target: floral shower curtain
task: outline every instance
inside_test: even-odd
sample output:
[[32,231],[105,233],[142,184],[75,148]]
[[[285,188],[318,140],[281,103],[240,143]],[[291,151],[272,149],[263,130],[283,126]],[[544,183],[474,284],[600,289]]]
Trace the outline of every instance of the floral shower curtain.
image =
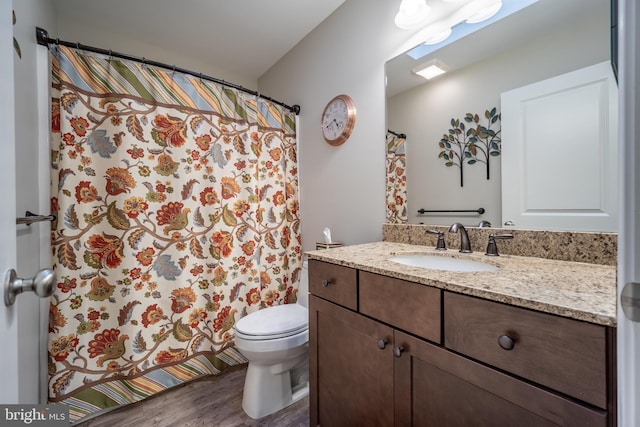
[[49,401],[69,404],[72,421],[109,407],[135,402],[172,386],[246,362],[234,347],[233,324],[242,316],[266,306],[295,302],[302,262],[299,224],[295,115],[273,103],[199,78],[57,45],[52,50],[52,209],[58,218],[52,229],[53,263],[59,281],[50,305],[49,374]]
[[386,196],[387,200],[386,217],[386,222],[393,224],[403,224],[408,222],[407,211],[406,169],[405,144],[405,138],[393,132],[388,131],[386,137]]

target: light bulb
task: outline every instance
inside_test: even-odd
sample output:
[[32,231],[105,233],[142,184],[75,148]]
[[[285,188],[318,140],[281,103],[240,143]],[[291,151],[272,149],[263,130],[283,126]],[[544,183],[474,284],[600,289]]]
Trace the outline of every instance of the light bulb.
[[402,29],[414,29],[419,28],[426,23],[430,9],[426,3],[426,0],[402,0],[399,10],[395,17],[395,22],[396,26]]

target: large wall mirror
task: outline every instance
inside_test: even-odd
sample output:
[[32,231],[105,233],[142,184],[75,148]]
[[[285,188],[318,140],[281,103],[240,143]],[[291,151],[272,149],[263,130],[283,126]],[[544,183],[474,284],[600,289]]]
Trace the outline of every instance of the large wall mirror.
[[[460,128],[456,120],[466,125],[465,130],[478,124],[505,132],[513,122],[513,116],[494,117],[502,113],[503,94],[600,64],[608,64],[615,92],[615,81],[611,67],[611,0],[539,0],[472,33],[449,43],[445,42],[416,60],[404,53],[386,63],[387,85],[387,125],[392,132],[407,135],[403,152],[406,164],[406,218],[408,223],[446,225],[457,222],[472,226],[483,220],[491,223],[493,227],[590,231],[616,231],[616,223],[595,223],[586,227],[573,227],[573,222],[530,221],[525,225],[503,215],[503,202],[521,198],[510,186],[503,186],[503,174],[536,166],[538,176],[550,179],[531,179],[525,184],[536,194],[556,193],[556,199],[569,200],[561,192],[565,181],[574,176],[574,168],[590,165],[617,165],[617,159],[600,160],[616,153],[602,148],[598,141],[590,145],[580,144],[557,149],[552,145],[539,144],[534,158],[532,147],[525,148],[523,156],[528,156],[531,166],[509,163],[512,157],[505,154],[513,140],[502,133],[501,146],[488,158],[489,168],[479,154],[478,161],[468,164],[466,158],[462,168],[455,164],[447,166],[446,161],[457,162],[442,155],[442,138]],[[549,132],[534,132],[538,140],[545,140],[547,135],[579,135],[600,113],[579,112],[569,104],[559,104],[551,108],[537,106],[541,114],[531,115],[525,127]],[[606,187],[596,179],[584,184],[580,179],[565,191],[576,194],[575,187],[587,199],[593,198],[617,204],[608,194],[617,194],[617,171],[603,167],[596,173],[616,176]],[[410,71],[418,65],[435,61],[444,64],[449,72],[426,81]],[[617,117],[613,114],[613,121],[604,122],[593,129],[610,144],[617,145]],[[605,108],[614,108],[618,105],[609,92]],[[417,213],[421,208],[430,211],[473,211],[468,213],[442,212]],[[593,210],[586,200],[584,212],[589,216]],[[567,206],[580,214],[581,206]],[[601,97],[599,87],[590,92]],[[580,103],[581,92],[571,102]],[[548,187],[535,188],[539,181]],[[474,121],[464,122],[469,113]],[[483,213],[474,212],[482,207]]]

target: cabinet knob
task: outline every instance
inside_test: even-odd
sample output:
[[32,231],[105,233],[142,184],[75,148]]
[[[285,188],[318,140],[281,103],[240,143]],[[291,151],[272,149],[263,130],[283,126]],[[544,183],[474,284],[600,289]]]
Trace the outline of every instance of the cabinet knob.
[[326,288],[327,287],[332,284],[331,280],[325,279],[322,282],[322,286]]
[[387,344],[388,344],[388,340],[386,338],[382,338],[377,341],[378,348],[381,349],[385,349]]
[[501,348],[508,351],[513,349],[515,347],[515,343],[513,339],[507,335],[503,335],[499,337],[498,342]]
[[395,346],[393,349],[393,353],[395,357],[401,357],[402,354],[405,350],[406,349],[402,346]]

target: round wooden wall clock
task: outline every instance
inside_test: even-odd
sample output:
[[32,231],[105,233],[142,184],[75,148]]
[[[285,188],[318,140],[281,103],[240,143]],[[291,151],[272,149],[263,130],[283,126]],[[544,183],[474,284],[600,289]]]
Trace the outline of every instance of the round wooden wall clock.
[[350,96],[342,94],[335,97],[327,104],[323,112],[321,122],[321,131],[325,141],[331,145],[336,146],[340,145],[346,141],[350,136],[354,128],[356,117],[356,110],[354,101]]

